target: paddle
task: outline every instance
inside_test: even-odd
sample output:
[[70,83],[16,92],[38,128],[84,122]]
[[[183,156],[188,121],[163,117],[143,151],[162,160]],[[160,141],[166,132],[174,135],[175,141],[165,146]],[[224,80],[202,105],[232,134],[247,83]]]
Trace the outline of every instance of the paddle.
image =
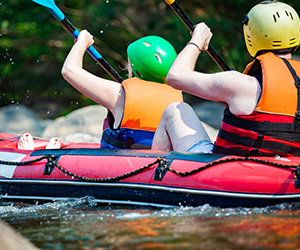
[[[181,19],[190,30],[191,31],[195,30],[194,29],[195,24],[193,22],[182,9],[176,1],[177,0],[165,0],[165,1],[175,12]],[[210,44],[207,50],[207,51],[209,54],[218,65],[223,71],[230,71],[231,69],[229,67],[215,50]]]
[[[31,0],[34,2],[47,8],[50,13],[59,21],[61,22],[66,29],[70,32],[72,36],[76,39],[80,33],[65,16],[61,10],[56,6],[54,0]],[[121,83],[123,80],[121,76],[111,67],[97,50],[92,46],[90,46],[87,50],[87,51],[95,61],[97,61],[104,70],[117,82]]]

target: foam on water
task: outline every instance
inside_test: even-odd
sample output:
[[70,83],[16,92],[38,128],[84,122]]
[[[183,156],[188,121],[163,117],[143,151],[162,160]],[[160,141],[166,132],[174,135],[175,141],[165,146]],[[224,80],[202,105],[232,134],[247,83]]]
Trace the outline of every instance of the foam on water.
[[40,204],[36,203],[35,205],[23,203],[5,202],[0,203],[0,218],[12,218],[20,216],[34,217],[38,216],[42,217],[45,216],[49,216],[49,214],[61,213],[67,214],[69,209],[76,208],[86,208],[84,207],[91,208],[97,205],[92,199],[86,197],[84,198],[76,199],[72,199],[64,201],[57,201],[46,203]]
[[[154,209],[150,207],[114,206],[110,205],[104,206],[97,205],[93,198],[85,198],[51,202],[33,205],[13,202],[0,202],[0,217],[10,224],[38,247],[42,249],[79,249],[87,248],[92,249],[96,248],[125,249],[144,249],[149,243],[150,250],[158,246],[162,249],[251,249],[255,248],[262,249],[266,246],[277,248],[287,247],[291,249],[298,244],[298,229],[297,220],[300,210],[300,203],[284,204],[262,208],[221,208],[213,207],[207,204],[197,207],[181,207],[170,209]],[[286,236],[289,235],[288,241]]]
[[233,217],[254,215],[263,214],[269,214],[274,213],[281,210],[295,210],[300,209],[300,203],[295,203],[291,204],[282,204],[274,206],[270,206],[261,208],[245,208],[241,207],[237,208],[223,208],[213,207],[208,204],[202,206],[194,207],[181,207],[173,209],[166,209],[149,211],[152,213],[132,212],[118,215],[117,218],[122,219],[136,219],[158,217],[195,217],[193,216],[200,217],[216,217],[214,218],[223,217],[221,218],[228,217]]
[[259,208],[245,208],[241,207],[237,208],[220,208],[211,206],[208,204],[196,207],[181,207],[170,209],[157,209],[141,207],[128,207],[108,206],[104,207],[99,205],[90,197],[83,198],[73,199],[62,201],[57,201],[40,204],[32,204],[8,202],[0,202],[0,216],[3,218],[12,218],[21,216],[32,217],[41,216],[39,217],[48,216],[52,213],[55,214],[68,214],[68,211],[72,209],[87,210],[95,210],[110,211],[110,216],[114,216],[119,219],[136,219],[158,217],[187,217],[191,216],[212,217],[228,217],[245,216],[259,214],[268,214],[283,210],[295,210],[300,209],[300,203],[284,204]]

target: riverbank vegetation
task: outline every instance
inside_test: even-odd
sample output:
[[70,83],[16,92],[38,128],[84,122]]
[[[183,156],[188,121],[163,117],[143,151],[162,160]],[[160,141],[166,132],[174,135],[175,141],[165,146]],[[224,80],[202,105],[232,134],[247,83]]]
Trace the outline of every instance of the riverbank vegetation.
[[[73,110],[93,103],[68,84],[62,77],[60,72],[65,58],[74,42],[73,38],[64,28],[45,8],[30,1],[9,0],[11,1],[0,2],[0,99],[0,106],[16,103],[21,103],[35,109],[41,117],[47,117],[51,118],[68,113]],[[129,43],[145,35],[159,35],[172,43],[178,52],[183,48],[190,38],[189,31],[169,6],[162,0],[135,1],[123,0],[57,0],[55,3],[78,30],[86,29],[94,35],[95,42],[94,46],[103,56],[108,63],[125,79],[127,76],[124,68],[126,64],[126,48]],[[209,25],[214,35],[211,44],[227,63],[231,67],[241,71],[251,59],[246,50],[243,39],[242,26],[243,17],[257,1],[237,0],[229,0],[225,1],[217,0],[200,1],[192,0],[186,1],[178,0],[178,2],[192,20],[196,23],[203,21]],[[216,72],[220,70],[206,52],[197,63],[197,69],[207,72]],[[111,79],[100,66],[96,64],[90,56],[86,55],[84,59],[84,67],[89,71],[97,75]],[[293,0],[288,2],[299,12],[300,0]],[[196,101],[190,96],[185,96],[188,102]]]

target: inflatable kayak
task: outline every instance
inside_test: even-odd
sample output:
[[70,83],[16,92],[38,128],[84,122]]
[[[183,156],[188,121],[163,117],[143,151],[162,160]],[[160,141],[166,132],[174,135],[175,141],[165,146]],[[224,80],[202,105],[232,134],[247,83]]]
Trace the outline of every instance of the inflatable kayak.
[[16,147],[19,136],[2,133],[0,137],[0,195],[1,199],[29,201],[44,200],[58,200],[90,196],[94,198],[96,202],[108,204],[135,205],[162,207],[185,206],[197,206],[205,204],[222,207],[259,207],[284,203],[300,202],[300,157],[245,157],[208,154],[183,153],[146,150],[126,150],[100,149],[99,144],[62,142],[62,149],[43,150],[48,141],[39,139],[35,139],[36,150],[18,150]]

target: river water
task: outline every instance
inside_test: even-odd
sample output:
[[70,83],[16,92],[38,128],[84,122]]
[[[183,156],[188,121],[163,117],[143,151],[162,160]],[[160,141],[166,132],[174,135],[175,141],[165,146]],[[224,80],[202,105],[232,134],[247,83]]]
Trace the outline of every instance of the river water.
[[155,209],[147,207],[120,207],[108,205],[104,206],[97,205],[91,198],[78,199],[39,204],[29,204],[0,201],[0,218],[8,223],[15,229],[29,239],[33,244],[42,249],[300,249],[300,203],[286,204],[262,208],[216,208],[207,204],[199,207],[181,207],[173,209]]

